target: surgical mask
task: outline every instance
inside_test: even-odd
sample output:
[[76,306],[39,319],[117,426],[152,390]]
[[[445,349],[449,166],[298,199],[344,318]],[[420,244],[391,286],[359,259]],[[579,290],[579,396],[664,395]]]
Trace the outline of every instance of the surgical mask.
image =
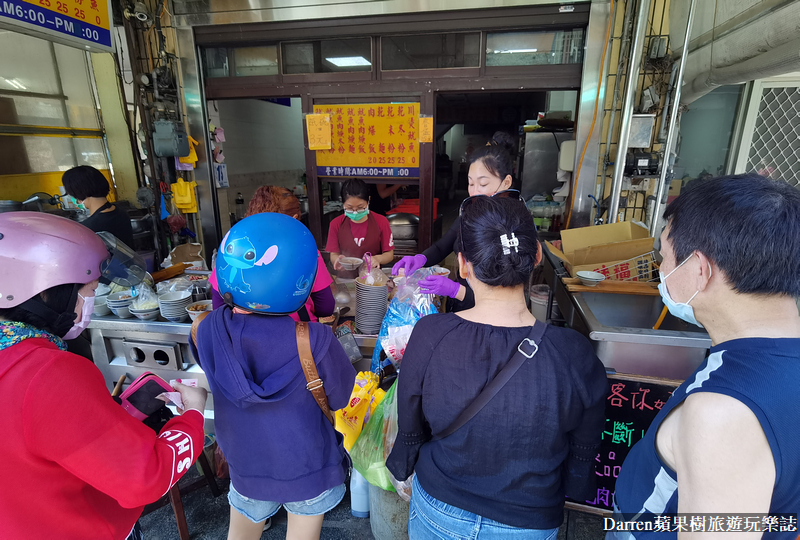
[[75,197],[71,197],[71,200],[74,205],[78,208],[83,210],[84,208],[85,210],[85,205],[82,203],[78,202],[78,201]]
[[80,318],[63,337],[64,340],[71,340],[77,338],[89,325],[94,308],[94,296],[83,297],[83,296],[79,294],[77,295],[84,300],[81,316]]
[[369,208],[364,209],[364,210],[356,212],[345,211],[345,215],[349,218],[354,221],[359,221],[365,217],[369,214]]
[[[672,315],[678,318],[702,328],[704,326],[698,322],[695,316],[693,308],[690,303],[698,294],[699,290],[695,292],[687,302],[683,303],[675,302],[670,295],[665,283],[666,279],[687,262],[695,254],[692,254],[665,276],[660,270],[659,273],[661,282],[658,287],[660,293],[663,301]],[[711,268],[709,264],[709,270],[711,274]]]

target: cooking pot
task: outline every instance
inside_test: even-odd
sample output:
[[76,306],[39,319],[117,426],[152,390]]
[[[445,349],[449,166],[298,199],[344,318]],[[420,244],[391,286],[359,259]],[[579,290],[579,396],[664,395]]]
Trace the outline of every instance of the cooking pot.
[[298,197],[298,200],[300,205],[301,213],[305,213],[304,214],[309,212],[309,202],[307,197]]
[[132,228],[132,232],[135,234],[150,231],[152,227],[150,215],[149,214],[138,218],[131,218],[130,221]]
[[387,216],[393,236],[395,240],[412,240],[417,239],[419,221],[419,217],[413,214],[405,213],[398,213]]
[[0,213],[22,211],[23,209],[23,203],[19,201],[11,200],[0,200]]

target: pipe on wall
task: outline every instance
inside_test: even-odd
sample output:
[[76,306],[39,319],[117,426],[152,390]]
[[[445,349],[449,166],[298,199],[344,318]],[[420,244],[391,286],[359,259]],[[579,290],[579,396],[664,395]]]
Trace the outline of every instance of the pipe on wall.
[[687,37],[684,41],[679,65],[675,79],[667,136],[663,149],[664,161],[660,175],[655,203],[651,217],[649,230],[651,236],[655,237],[659,232],[662,212],[665,205],[669,186],[672,176],[672,170],[674,162],[673,153],[676,145],[677,133],[677,122],[680,110],[681,88],[687,62],[689,43],[696,5],[696,0],[691,0],[689,8],[687,28],[686,33]]
[[620,113],[620,132],[617,145],[617,149],[608,212],[608,223],[614,223],[618,221],[620,199],[622,188],[625,159],[629,142],[634,102],[640,70],[651,0],[640,0],[637,11],[636,24],[631,51],[629,66],[626,78],[626,87],[622,109]]

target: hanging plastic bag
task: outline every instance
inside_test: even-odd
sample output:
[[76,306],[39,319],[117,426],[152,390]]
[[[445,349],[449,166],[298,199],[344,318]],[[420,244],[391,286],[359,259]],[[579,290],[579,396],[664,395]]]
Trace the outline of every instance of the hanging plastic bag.
[[349,451],[355,443],[362,430],[367,417],[370,412],[370,406],[374,392],[378,385],[378,376],[371,372],[359,372],[356,377],[354,387],[347,405],[343,408],[335,412],[336,422],[336,428],[344,437],[344,448]]
[[371,366],[372,371],[376,372],[385,364],[381,362],[380,355],[382,351],[390,362],[399,367],[414,325],[424,316],[438,312],[433,295],[420,292],[419,280],[434,274],[434,270],[427,268],[416,270],[413,275],[396,279],[396,291],[384,317],[373,354]]
[[[390,452],[397,434],[396,414],[386,417],[385,410],[393,404],[397,384],[395,383],[386,393],[385,397],[378,405],[356,441],[350,453],[354,468],[371,484],[388,491],[396,491],[392,482],[392,477],[385,464],[387,454],[386,447]],[[394,433],[391,440],[387,440],[387,433]],[[395,425],[391,426],[386,423],[393,419]]]
[[[393,448],[398,432],[398,418],[396,392],[392,390],[396,387],[397,383],[395,383],[390,390],[391,397],[387,391],[387,396],[384,400],[384,407],[383,411],[384,419],[384,464]],[[401,498],[407,502],[410,500],[412,489],[412,476],[404,481],[399,481],[389,472],[389,479],[395,490]]]
[[364,263],[359,268],[359,280],[362,284],[376,286],[382,286],[387,285],[389,279],[383,271],[378,267],[372,268],[372,256],[369,252],[364,255]]

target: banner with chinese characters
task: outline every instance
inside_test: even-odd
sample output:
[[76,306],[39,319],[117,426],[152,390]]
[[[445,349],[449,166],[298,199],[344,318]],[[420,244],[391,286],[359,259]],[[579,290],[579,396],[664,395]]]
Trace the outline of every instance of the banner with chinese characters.
[[84,49],[88,49],[97,52],[113,52],[111,35],[110,0],[3,0],[0,6],[0,27],[6,27],[30,35]]
[[314,113],[331,114],[332,144],[330,150],[317,150],[317,177],[400,178],[419,178],[419,103],[405,103],[401,104],[372,104],[314,105]]

